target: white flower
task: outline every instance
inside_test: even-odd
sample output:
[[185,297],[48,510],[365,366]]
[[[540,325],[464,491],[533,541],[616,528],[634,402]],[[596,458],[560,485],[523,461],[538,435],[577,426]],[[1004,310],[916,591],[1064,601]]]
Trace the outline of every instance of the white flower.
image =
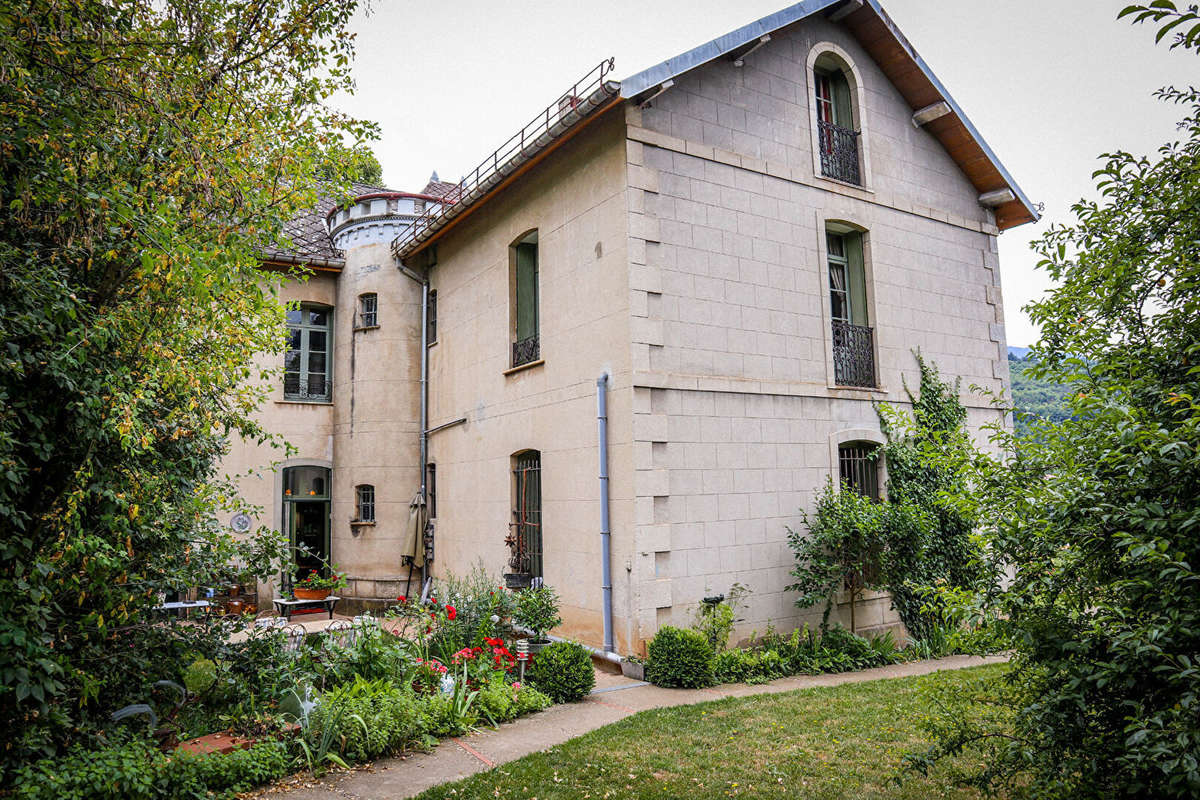
[[498,623],[500,620],[500,616],[494,614],[490,616],[490,620],[493,624]]

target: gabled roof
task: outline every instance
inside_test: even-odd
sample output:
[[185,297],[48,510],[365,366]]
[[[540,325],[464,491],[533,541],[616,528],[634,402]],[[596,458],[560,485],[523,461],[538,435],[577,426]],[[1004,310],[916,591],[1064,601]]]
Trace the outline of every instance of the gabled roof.
[[740,28],[649,68],[621,82],[621,95],[627,98],[634,98],[707,63],[754,45],[760,38],[800,21],[826,11],[843,14],[839,21],[851,32],[915,112],[944,101],[950,113],[923,125],[925,129],[937,138],[980,194],[1009,190],[1015,198],[995,207],[997,225],[1001,230],[1038,220],[1039,213],[960,107],[882,8],[878,0],[805,0]]

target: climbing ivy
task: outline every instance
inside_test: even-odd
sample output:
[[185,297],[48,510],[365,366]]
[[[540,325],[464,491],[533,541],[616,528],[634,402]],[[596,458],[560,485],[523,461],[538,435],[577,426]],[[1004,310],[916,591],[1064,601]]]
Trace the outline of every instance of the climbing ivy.
[[946,493],[956,494],[963,489],[961,473],[952,466],[964,459],[938,457],[965,453],[973,448],[966,430],[966,410],[959,399],[959,379],[951,383],[942,378],[936,366],[914,352],[920,371],[919,389],[915,395],[906,382],[904,388],[911,404],[911,412],[878,403],[876,408],[887,442],[882,448],[887,470],[888,503],[916,506],[929,527],[927,531],[913,527],[909,540],[892,542],[903,569],[894,572],[889,587],[896,610],[912,636],[925,640],[939,622],[935,609],[929,609],[930,598],[919,596],[920,588],[940,584],[963,588],[975,584],[980,567],[973,535],[975,521],[942,499]]

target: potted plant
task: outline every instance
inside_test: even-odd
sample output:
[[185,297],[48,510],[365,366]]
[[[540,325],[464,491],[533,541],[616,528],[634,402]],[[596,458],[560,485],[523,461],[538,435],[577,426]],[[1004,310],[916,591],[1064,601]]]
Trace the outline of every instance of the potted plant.
[[508,565],[511,571],[504,574],[507,588],[515,590],[526,589],[531,585],[532,577],[530,570],[530,559],[525,540],[518,532],[515,527],[510,527],[510,531],[504,540],[510,551]]
[[346,583],[344,575],[337,573],[336,568],[331,568],[328,577],[323,576],[316,570],[310,570],[308,575],[294,584],[293,593],[297,600],[322,600],[328,597],[333,591],[344,587]]
[[524,589],[515,593],[516,606],[513,621],[535,634],[528,640],[530,654],[536,654],[550,644],[550,640],[546,637],[546,633],[562,623],[558,610],[558,596],[551,587],[543,585]]

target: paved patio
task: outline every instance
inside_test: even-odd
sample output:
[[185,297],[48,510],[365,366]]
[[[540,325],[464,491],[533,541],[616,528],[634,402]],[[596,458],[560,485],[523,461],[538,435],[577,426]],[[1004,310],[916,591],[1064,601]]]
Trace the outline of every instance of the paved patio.
[[848,673],[790,677],[761,685],[728,684],[701,690],[671,690],[598,671],[596,689],[581,703],[554,706],[547,710],[492,729],[486,728],[469,736],[443,741],[434,751],[386,759],[314,780],[308,776],[294,777],[249,796],[261,798],[287,797],[296,800],[388,800],[411,797],[431,787],[457,780],[559,744],[643,710],[691,704],[721,699],[891,678],[908,677],[1005,661],[1003,656],[986,657],[954,656],[943,659],[906,663]]

